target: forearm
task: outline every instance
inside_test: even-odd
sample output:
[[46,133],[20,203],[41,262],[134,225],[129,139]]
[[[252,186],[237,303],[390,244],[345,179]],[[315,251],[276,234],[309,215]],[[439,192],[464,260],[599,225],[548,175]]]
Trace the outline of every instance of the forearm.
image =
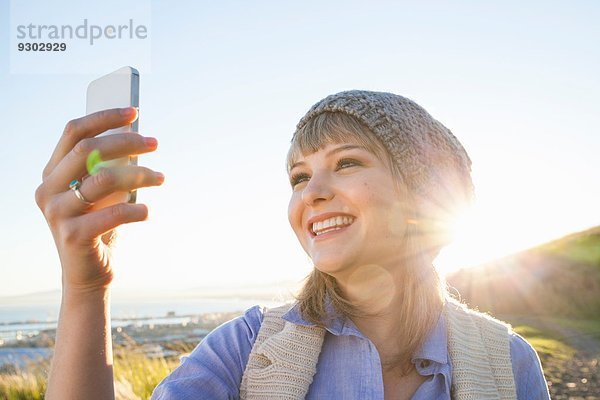
[[99,133],[131,124],[137,117],[136,108],[128,107],[103,110],[68,122],[42,174],[42,182],[35,191],[35,199],[49,226],[61,261],[63,293],[54,354],[45,398],[50,400],[89,399],[114,399],[109,290],[114,274],[112,266],[112,233],[120,225],[147,220],[148,214],[147,205],[120,203],[104,207],[93,204],[115,193],[126,192],[149,186],[160,186],[165,176],[148,168],[133,165],[121,166],[107,165],[88,179],[73,180],[81,175],[93,150],[116,159],[156,151],[158,140],[129,132],[104,135]]
[[55,349],[50,371],[48,386],[46,393],[46,400],[91,399],[114,399],[112,343],[110,316],[110,292],[108,288],[83,293],[64,289],[56,337]]

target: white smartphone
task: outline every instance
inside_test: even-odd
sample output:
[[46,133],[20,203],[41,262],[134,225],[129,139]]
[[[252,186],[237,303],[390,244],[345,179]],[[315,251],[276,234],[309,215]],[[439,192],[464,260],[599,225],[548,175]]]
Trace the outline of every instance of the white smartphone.
[[[139,107],[139,73],[136,69],[129,66],[125,66],[111,73],[101,77],[91,82],[87,87],[86,115],[106,109],[119,108],[132,106]],[[135,203],[137,192],[134,190],[129,192],[116,192],[109,196],[95,203],[93,209],[99,209],[123,202]],[[118,128],[109,130],[97,136],[98,137],[117,133],[132,132],[137,132],[139,124],[139,112],[138,119],[131,124]],[[100,156],[105,162],[104,166],[123,165],[137,165],[137,156],[131,156],[105,161],[101,154]]]

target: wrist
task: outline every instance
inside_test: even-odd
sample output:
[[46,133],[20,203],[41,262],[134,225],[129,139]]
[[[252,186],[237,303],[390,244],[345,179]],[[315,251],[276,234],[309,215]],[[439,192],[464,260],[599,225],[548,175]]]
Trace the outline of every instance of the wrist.
[[89,302],[96,302],[100,301],[104,302],[108,302],[110,298],[110,287],[108,286],[97,287],[73,285],[63,285],[62,295],[63,303],[69,303],[76,302],[74,303]]

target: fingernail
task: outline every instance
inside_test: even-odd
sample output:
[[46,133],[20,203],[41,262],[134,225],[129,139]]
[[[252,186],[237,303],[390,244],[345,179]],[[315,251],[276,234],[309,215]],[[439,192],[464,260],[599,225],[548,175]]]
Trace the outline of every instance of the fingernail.
[[164,182],[165,177],[164,174],[163,174],[159,172],[155,172],[155,175],[160,183]]
[[136,109],[132,107],[127,107],[125,108],[121,108],[120,112],[122,116],[131,116],[135,115],[136,111]]
[[144,141],[147,146],[153,147],[157,145],[157,139],[153,137],[146,137],[145,136]]

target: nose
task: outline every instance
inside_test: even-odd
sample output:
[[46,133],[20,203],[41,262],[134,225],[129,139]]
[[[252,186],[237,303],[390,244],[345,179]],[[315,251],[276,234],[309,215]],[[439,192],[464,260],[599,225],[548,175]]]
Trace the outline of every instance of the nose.
[[332,199],[334,196],[334,192],[330,181],[326,174],[314,173],[302,191],[302,199],[305,204],[309,206],[314,206]]

